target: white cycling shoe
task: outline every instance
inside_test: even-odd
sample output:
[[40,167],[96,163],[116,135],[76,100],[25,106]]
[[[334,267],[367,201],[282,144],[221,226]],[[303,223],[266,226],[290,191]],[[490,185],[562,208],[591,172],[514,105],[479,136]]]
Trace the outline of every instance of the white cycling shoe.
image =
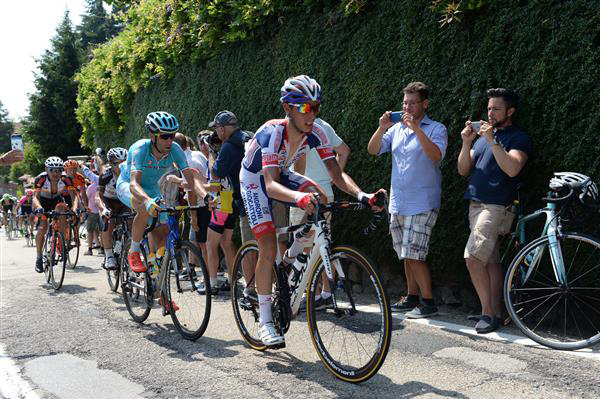
[[280,335],[276,330],[272,322],[265,323],[258,331],[259,338],[264,345],[269,346],[273,346],[281,344],[285,341],[284,337]]
[[116,259],[112,256],[110,256],[106,258],[105,263],[105,268],[109,270],[115,270],[119,267],[117,266]]

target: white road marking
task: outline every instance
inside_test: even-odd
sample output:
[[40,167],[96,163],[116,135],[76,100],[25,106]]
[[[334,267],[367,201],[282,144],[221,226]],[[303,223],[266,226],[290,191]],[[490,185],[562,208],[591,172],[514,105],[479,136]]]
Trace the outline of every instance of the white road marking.
[[3,347],[0,343],[0,381],[2,382],[0,385],[0,397],[11,399],[41,399],[33,390],[29,384],[21,376],[21,372],[20,370],[13,361],[4,351]]

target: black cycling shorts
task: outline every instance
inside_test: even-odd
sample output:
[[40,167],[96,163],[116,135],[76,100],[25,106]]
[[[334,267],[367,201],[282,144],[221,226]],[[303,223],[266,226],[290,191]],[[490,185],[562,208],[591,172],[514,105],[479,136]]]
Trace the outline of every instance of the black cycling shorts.
[[21,206],[19,210],[19,215],[28,215],[32,213],[32,207],[30,206]]
[[50,212],[54,210],[55,210],[56,205],[60,204],[61,203],[65,203],[64,198],[65,197],[59,196],[58,196],[54,198],[49,198],[41,197],[40,200],[41,205],[44,210],[44,212]]
[[207,239],[207,231],[211,218],[211,214],[207,206],[197,209],[197,218],[199,227],[199,231],[195,231],[192,229],[190,229],[190,236],[189,234],[190,241],[195,241],[199,243],[206,243]]

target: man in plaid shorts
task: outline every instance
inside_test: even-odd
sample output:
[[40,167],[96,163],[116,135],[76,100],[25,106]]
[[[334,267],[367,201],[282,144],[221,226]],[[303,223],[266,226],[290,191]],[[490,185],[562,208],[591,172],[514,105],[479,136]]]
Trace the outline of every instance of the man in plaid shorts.
[[[379,126],[369,141],[368,152],[373,155],[380,155],[388,152],[392,152],[392,169],[390,207],[391,221],[390,225],[394,248],[399,258],[405,260],[405,271],[408,295],[391,306],[393,312],[401,312],[408,311],[407,318],[421,318],[436,315],[438,310],[433,301],[431,274],[425,261],[427,255],[432,229],[436,222],[441,202],[441,177],[440,164],[445,154],[447,146],[447,130],[445,126],[429,118],[425,113],[429,105],[429,89],[423,82],[413,82],[404,87],[403,110],[401,120],[397,123],[392,122],[390,110],[386,112],[379,118]],[[419,302],[419,292],[422,298]]]

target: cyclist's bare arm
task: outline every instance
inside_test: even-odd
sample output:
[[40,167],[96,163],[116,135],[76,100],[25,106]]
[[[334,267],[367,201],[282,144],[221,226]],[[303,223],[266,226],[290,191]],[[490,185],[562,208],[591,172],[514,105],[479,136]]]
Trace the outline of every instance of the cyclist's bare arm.
[[267,167],[263,169],[263,173],[267,194],[270,198],[284,202],[292,203],[296,202],[296,198],[299,192],[291,190],[279,183],[280,177],[280,169],[277,167]]
[[357,198],[358,193],[362,191],[348,174],[342,171],[335,158],[331,158],[323,161],[329,173],[333,183],[341,190]]
[[[294,171],[299,174],[304,175],[305,174],[306,164],[306,154],[305,154],[299,158],[294,164]],[[321,203],[326,203],[328,202],[328,198],[326,194],[322,189],[321,187],[317,186],[315,188],[317,191]]]
[[346,143],[341,143],[341,144],[335,147],[333,147],[333,149],[336,154],[336,159],[341,170],[344,171],[348,159],[351,151],[349,147]]
[[40,196],[40,192],[36,190],[34,193],[32,200],[32,206],[34,210],[37,209],[42,208],[41,203]]
[[105,186],[98,186],[97,190],[95,194],[95,198],[98,209],[102,212],[107,208],[104,202],[103,195],[105,190]]
[[78,209],[79,205],[79,198],[77,194],[77,191],[73,189],[72,189],[68,191],[71,198],[72,204],[72,211],[74,212]]

